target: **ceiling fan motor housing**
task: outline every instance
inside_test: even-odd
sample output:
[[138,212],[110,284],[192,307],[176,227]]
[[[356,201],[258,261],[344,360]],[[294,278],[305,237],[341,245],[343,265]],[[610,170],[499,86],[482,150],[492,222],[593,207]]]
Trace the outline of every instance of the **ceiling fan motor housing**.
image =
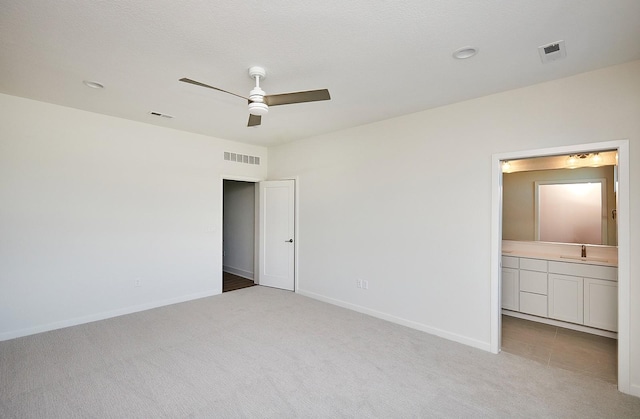
[[249,106],[249,110],[250,114],[257,115],[263,115],[268,113],[268,105],[264,101],[264,97],[265,93],[260,87],[256,87],[251,90],[249,98],[250,101]]

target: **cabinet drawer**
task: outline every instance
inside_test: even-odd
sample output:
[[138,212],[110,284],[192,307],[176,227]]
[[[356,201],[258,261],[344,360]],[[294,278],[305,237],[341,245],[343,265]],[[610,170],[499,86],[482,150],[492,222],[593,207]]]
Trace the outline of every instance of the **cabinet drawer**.
[[519,268],[518,259],[520,258],[509,256],[502,256],[502,267],[505,268],[513,268],[517,269]]
[[547,273],[522,270],[520,270],[520,291],[522,291],[539,294],[547,295]]
[[543,295],[530,293],[526,292],[520,292],[520,311],[524,313],[545,317],[547,317],[547,302],[548,304],[547,296]]
[[519,268],[532,271],[547,272],[547,261],[545,260],[536,259],[520,258],[520,264]]
[[599,279],[617,281],[617,273],[618,269],[615,267],[606,266],[564,262],[549,261],[549,272],[574,276],[595,278]]

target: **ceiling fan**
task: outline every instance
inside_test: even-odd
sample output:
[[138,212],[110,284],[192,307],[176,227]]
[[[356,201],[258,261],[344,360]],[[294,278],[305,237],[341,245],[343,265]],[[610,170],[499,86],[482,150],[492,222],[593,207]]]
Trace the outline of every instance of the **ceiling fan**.
[[315,101],[330,100],[329,90],[325,89],[296,92],[268,95],[260,88],[260,80],[265,78],[267,72],[261,67],[257,66],[249,67],[249,76],[255,80],[255,86],[250,92],[248,98],[219,88],[215,87],[187,78],[181,78],[179,81],[216,90],[221,92],[230,94],[248,101],[249,114],[248,127],[261,125],[261,116],[268,113],[269,106],[311,102]]

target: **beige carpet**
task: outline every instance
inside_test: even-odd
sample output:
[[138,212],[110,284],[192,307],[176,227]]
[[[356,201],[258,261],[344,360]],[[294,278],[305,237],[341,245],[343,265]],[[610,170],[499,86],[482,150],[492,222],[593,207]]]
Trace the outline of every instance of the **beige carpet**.
[[288,292],[256,286],[204,299],[0,343],[0,418],[53,418],[250,417],[263,418],[314,417],[411,418],[450,417],[639,418],[640,399],[621,394],[609,383],[556,368],[541,369],[537,363],[509,354],[494,355]]

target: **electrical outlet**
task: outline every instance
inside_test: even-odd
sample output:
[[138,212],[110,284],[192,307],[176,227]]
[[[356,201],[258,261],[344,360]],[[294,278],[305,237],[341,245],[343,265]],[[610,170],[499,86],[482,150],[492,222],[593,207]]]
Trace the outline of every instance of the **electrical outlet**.
[[361,279],[357,279],[356,282],[357,289],[358,288],[362,288],[363,284],[362,285],[362,281]]
[[136,278],[134,281],[134,287],[140,287],[141,285],[141,280],[140,278]]
[[369,285],[368,280],[363,280],[362,283],[362,288],[366,290],[370,289],[369,288]]

